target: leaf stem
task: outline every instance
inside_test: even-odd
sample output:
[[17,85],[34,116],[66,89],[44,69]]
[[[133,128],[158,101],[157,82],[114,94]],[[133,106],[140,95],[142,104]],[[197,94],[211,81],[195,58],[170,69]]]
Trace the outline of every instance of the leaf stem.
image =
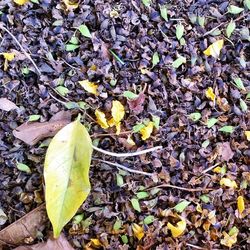
[[162,146],[158,146],[154,147],[144,150],[128,153],[116,153],[104,150],[97,147],[93,145],[92,144],[93,149],[104,154],[116,157],[130,157],[140,155],[154,151],[162,149]]
[[169,184],[163,184],[156,186],[146,189],[149,190],[150,190],[154,188],[170,188],[177,189],[190,192],[195,192],[210,191],[215,189],[211,188],[187,188],[173,185]]
[[107,163],[109,165],[117,167],[118,169],[122,169],[129,172],[139,174],[148,176],[152,176],[154,175],[153,173],[149,173],[141,171],[128,168],[118,163],[114,163],[109,161],[103,160],[97,158],[93,158],[92,156],[92,160],[95,160],[100,162]]

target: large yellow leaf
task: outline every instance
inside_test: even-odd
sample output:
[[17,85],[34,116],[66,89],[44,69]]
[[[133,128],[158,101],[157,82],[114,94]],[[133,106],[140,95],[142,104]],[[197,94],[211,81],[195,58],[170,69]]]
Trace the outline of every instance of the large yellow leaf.
[[214,58],[218,58],[220,54],[220,52],[224,44],[224,40],[222,39],[220,40],[219,40],[210,45],[205,51],[203,51],[204,54],[208,56],[213,56]]
[[83,125],[78,120],[69,124],[60,130],[51,141],[46,154],[44,170],[45,186],[45,196],[47,213],[53,227],[54,237],[58,237],[65,224],[74,216],[78,209],[87,197],[90,191],[89,170],[92,152],[92,143],[89,134]]
[[15,3],[19,5],[23,5],[27,3],[29,0],[14,0]]
[[95,112],[95,115],[97,119],[97,123],[104,129],[107,129],[109,127],[109,123],[108,125],[105,114],[101,111],[97,109]]
[[135,237],[139,240],[141,240],[144,236],[144,231],[143,227],[142,227],[135,223],[132,224],[132,229]]
[[124,107],[119,101],[114,101],[113,100],[112,105],[111,113],[115,123],[119,123],[123,118],[125,114]]
[[84,81],[79,81],[79,83],[86,91],[95,95],[99,94],[97,92],[98,85],[97,85],[93,82],[91,82],[87,80],[82,80]]
[[180,216],[179,217],[181,220],[178,222],[177,222],[176,226],[172,225],[169,221],[167,224],[168,229],[170,229],[173,236],[175,238],[179,237],[184,232],[186,228],[186,222],[184,218]]
[[78,8],[79,5],[77,1],[71,0],[63,0],[63,1],[65,5],[67,10],[72,10]]
[[237,199],[237,206],[239,214],[242,214],[245,209],[245,205],[243,196],[239,196]]

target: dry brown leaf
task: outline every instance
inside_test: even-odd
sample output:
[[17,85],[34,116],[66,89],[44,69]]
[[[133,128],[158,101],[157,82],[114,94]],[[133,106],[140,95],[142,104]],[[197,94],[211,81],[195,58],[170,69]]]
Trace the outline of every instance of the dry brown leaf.
[[18,220],[7,227],[0,231],[0,248],[2,244],[3,246],[3,242],[10,245],[17,245],[24,244],[24,240],[31,237],[31,238],[35,239],[37,234],[37,232],[43,225],[47,220],[46,212],[45,210],[45,206],[44,204],[33,210]]
[[143,92],[139,94],[137,98],[130,100],[128,100],[129,109],[136,114],[140,114],[144,109],[145,98],[145,94]]
[[71,122],[71,113],[68,111],[60,111],[60,112],[53,116],[50,120],[51,121],[41,123],[39,122],[25,123],[18,127],[13,131],[14,136],[29,145],[34,145],[39,141],[42,139],[53,136],[62,128],[66,125]]
[[36,245],[26,246],[21,246],[14,249],[15,250],[63,250],[74,250],[74,249],[67,240],[63,234],[62,233],[58,239],[48,239],[47,242],[35,244]]
[[18,109],[18,108],[15,103],[14,103],[6,98],[0,98],[0,110],[9,111],[14,109]]
[[231,159],[233,158],[234,154],[234,153],[231,148],[229,142],[226,142],[222,143],[218,143],[217,145],[218,155],[221,156],[221,161],[227,161],[227,162]]

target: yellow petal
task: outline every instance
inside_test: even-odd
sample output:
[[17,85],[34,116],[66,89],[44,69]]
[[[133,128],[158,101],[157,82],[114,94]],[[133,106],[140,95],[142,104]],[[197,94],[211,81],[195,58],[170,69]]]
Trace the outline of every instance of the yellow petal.
[[98,247],[103,245],[101,243],[99,240],[99,239],[91,239],[91,243],[95,244],[93,245]]
[[222,178],[220,181],[220,185],[222,185],[232,188],[237,188],[237,186],[236,182],[231,180],[228,178]]
[[79,83],[86,91],[95,95],[97,95],[97,91],[98,85],[97,85],[93,82],[91,82],[87,80],[82,80],[84,81],[79,81]]
[[230,233],[228,234],[224,231],[223,233],[222,231],[224,238],[225,239],[221,239],[220,243],[223,245],[227,246],[227,247],[231,248],[233,244],[235,244],[237,241],[237,236],[239,231],[235,226],[234,228],[233,233],[228,232]]
[[178,237],[185,231],[186,227],[186,223],[185,219],[180,216],[179,216],[181,220],[182,221],[180,221],[175,225],[177,226],[174,226],[170,223],[168,221],[167,226],[169,230],[170,228],[173,237],[175,238]]
[[132,224],[132,229],[135,237],[139,240],[140,240],[142,239],[144,235],[144,231],[143,227],[142,227],[135,223]]
[[14,0],[15,3],[19,5],[23,5],[27,3],[29,0]]
[[69,0],[63,0],[63,1],[66,6],[66,8],[67,10],[74,9],[78,8],[79,5],[78,2],[76,2]]
[[115,122],[115,123],[119,123],[123,118],[125,114],[124,107],[119,101],[114,101],[112,102],[112,106],[111,113],[113,118]]
[[130,144],[132,146],[136,145],[135,144],[134,140],[131,138],[131,134],[130,136],[128,136],[127,140],[128,144]]
[[218,58],[220,54],[220,52],[224,44],[224,40],[222,39],[220,40],[219,40],[210,45],[205,51],[203,51],[204,54],[208,56],[213,56],[214,58]]
[[206,90],[206,94],[205,92],[207,98],[212,99],[210,100],[215,101],[215,97],[216,97],[214,93],[212,88],[210,87]]
[[151,135],[152,131],[153,133],[154,124],[153,122],[149,122],[148,125],[141,129],[140,132],[142,136],[142,140],[144,140],[148,139]]
[[243,196],[239,196],[237,199],[237,207],[240,215],[241,213],[242,215],[242,213],[245,209],[244,199]]
[[250,131],[245,131],[244,133],[248,141],[250,141]]
[[109,126],[106,119],[105,114],[99,110],[96,110],[95,113],[97,119],[97,123],[104,129],[107,129]]
[[11,61],[14,59],[15,55],[15,53],[1,53],[4,57],[6,60]]

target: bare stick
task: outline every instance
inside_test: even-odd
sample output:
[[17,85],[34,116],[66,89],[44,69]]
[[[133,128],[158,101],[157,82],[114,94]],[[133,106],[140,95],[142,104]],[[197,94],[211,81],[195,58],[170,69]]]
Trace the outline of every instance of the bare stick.
[[221,164],[222,163],[216,163],[216,164],[202,171],[202,175],[203,174],[211,170],[217,166]]
[[23,47],[16,38],[8,29],[4,27],[2,23],[0,25],[0,29],[1,29],[8,33],[18,45],[22,51],[25,55],[31,62],[33,64],[39,75],[41,75],[41,71],[39,69],[36,64],[31,57],[25,50]]
[[173,185],[169,184],[162,184],[154,187],[152,187],[147,190],[150,190],[154,188],[170,188],[177,189],[190,192],[195,192],[208,191],[215,190],[212,188],[194,188],[196,189],[191,188],[187,188]]
[[[94,137],[94,138],[98,137],[111,136],[117,136],[117,134],[115,133],[104,133],[102,134],[96,134],[90,135],[90,137]],[[123,131],[122,133],[121,131],[119,135],[124,135],[132,133],[134,131]]]
[[141,171],[128,168],[120,164],[111,162],[110,161],[102,160],[97,158],[93,158],[91,159],[95,160],[105,163],[109,165],[114,166],[120,169],[122,169],[129,172],[139,174],[148,176],[152,176],[154,175],[153,173],[149,173]]
[[107,151],[99,148],[93,145],[92,146],[94,150],[95,148],[95,150],[104,154],[116,157],[130,157],[144,154],[150,152],[155,151],[163,148],[162,147],[162,146],[153,147],[145,150],[139,151],[128,153],[116,153]]
[[208,248],[205,248],[201,247],[188,243],[186,243],[186,245],[191,247],[195,249],[197,249],[204,250]]

